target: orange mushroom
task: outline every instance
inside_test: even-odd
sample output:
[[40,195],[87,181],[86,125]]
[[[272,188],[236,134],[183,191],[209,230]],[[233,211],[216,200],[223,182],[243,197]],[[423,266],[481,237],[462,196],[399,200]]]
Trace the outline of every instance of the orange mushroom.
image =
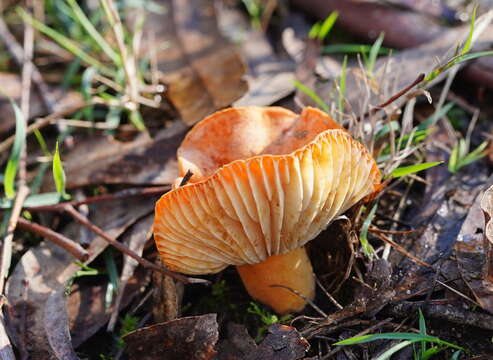
[[186,185],[176,188],[161,197],[155,207],[154,238],[163,262],[172,270],[192,275],[217,273],[229,265],[235,265],[249,294],[254,298],[268,305],[280,314],[299,311],[305,306],[305,300],[287,289],[294,289],[308,299],[313,299],[315,290],[312,267],[304,247],[306,243],[316,237],[334,218],[343,213],[356,203],[379,189],[381,177],[374,160],[367,150],[326,114],[314,108],[307,108],[299,115],[280,107],[245,107],[222,110],[200,121],[187,135],[177,152],[180,176],[190,171],[194,174]]

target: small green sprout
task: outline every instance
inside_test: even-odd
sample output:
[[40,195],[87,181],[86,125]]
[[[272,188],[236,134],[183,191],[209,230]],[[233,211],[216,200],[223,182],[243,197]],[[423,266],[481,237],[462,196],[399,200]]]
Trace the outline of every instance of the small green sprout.
[[462,138],[460,138],[454,147],[451,153],[448,164],[448,170],[453,174],[457,173],[461,168],[478,160],[484,157],[487,153],[486,148],[489,142],[485,141],[482,143],[474,150],[470,152],[470,146],[468,142]]
[[[390,359],[392,355],[405,347],[419,343],[421,348],[418,352],[414,351],[414,360],[429,360],[434,355],[448,348],[457,350],[452,357],[458,359],[460,352],[465,351],[465,349],[454,344],[444,341],[437,337],[427,335],[425,321],[422,313],[419,310],[419,317],[420,333],[410,333],[402,332],[372,334],[353,337],[336,343],[334,345],[345,346],[366,343],[378,340],[403,340],[390,348],[376,358],[376,360],[385,360]],[[427,349],[427,344],[435,344],[431,347]]]

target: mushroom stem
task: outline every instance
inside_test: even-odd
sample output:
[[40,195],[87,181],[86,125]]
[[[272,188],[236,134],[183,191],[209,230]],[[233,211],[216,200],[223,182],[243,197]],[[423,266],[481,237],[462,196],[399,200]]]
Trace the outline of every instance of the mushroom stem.
[[[271,256],[261,263],[238,266],[236,267],[248,292],[253,298],[271,307],[277,314],[283,314],[301,311],[306,304],[306,300],[286,288],[292,289],[303,295],[307,300],[313,300],[315,289],[315,285],[312,267],[304,246],[302,247],[281,255]],[[270,285],[282,285],[287,288],[275,287]]]

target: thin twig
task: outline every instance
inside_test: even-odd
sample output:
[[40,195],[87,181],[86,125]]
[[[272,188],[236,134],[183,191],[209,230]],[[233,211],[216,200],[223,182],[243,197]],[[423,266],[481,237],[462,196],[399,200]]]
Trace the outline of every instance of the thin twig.
[[18,223],[18,227],[31,232],[39,235],[48,240],[61,247],[70,253],[81,262],[85,261],[89,258],[89,254],[81,245],[59,233],[39,224],[32,222],[22,218],[19,218]]
[[388,237],[382,234],[375,234],[376,237],[389,244],[397,251],[403,255],[407,257],[414,262],[425,267],[429,268],[433,268],[433,266],[419,259],[410,253],[400,245],[396,243]]
[[[29,125],[26,130],[26,136],[43,127],[49,125],[54,121],[65,117],[70,114],[87,106],[93,105],[92,103],[84,102],[82,100],[71,106],[61,110],[53,113],[48,116],[39,119],[35,122]],[[1,143],[0,144],[0,153],[7,151],[14,142],[16,136],[12,135]]]
[[76,221],[85,226],[95,233],[99,235],[111,245],[124,254],[133,258],[143,266],[160,272],[173,278],[174,279],[187,284],[190,283],[210,284],[209,280],[194,278],[189,278],[183,275],[170,271],[147,260],[141,257],[133,251],[123,244],[114,239],[107,234],[100,228],[91,222],[85,217],[77,211],[74,207],[69,204],[64,204],[63,210],[74,218]]
[[319,278],[315,278],[317,284],[322,290],[329,300],[340,310],[344,309],[343,308],[343,306],[339,304],[335,298],[327,291],[318,279]]
[[[355,337],[362,336],[374,331],[374,330],[378,329],[383,326],[392,321],[392,318],[387,318],[368,328],[362,331],[355,335]],[[335,354],[344,348],[344,346],[339,346],[319,359],[322,360],[328,359]]]
[[162,194],[170,190],[170,186],[160,186],[156,187],[141,188],[135,189],[135,188],[123,190],[117,193],[100,195],[92,197],[87,198],[83,200],[75,200],[67,202],[50,205],[31,207],[26,208],[27,210],[35,212],[43,211],[45,212],[62,211],[65,206],[69,205],[76,207],[87,204],[87,205],[101,202],[125,199],[133,197],[144,196],[148,196]]

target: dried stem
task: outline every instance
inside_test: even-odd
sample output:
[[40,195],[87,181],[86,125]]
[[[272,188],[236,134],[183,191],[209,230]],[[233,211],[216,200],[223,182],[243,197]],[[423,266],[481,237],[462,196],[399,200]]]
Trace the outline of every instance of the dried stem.
[[89,253],[79,244],[63,235],[56,232],[48,228],[36,223],[26,220],[22,218],[19,218],[18,223],[18,227],[31,232],[39,235],[48,240],[61,247],[73,255],[77,259],[82,262],[86,261],[89,257]]

